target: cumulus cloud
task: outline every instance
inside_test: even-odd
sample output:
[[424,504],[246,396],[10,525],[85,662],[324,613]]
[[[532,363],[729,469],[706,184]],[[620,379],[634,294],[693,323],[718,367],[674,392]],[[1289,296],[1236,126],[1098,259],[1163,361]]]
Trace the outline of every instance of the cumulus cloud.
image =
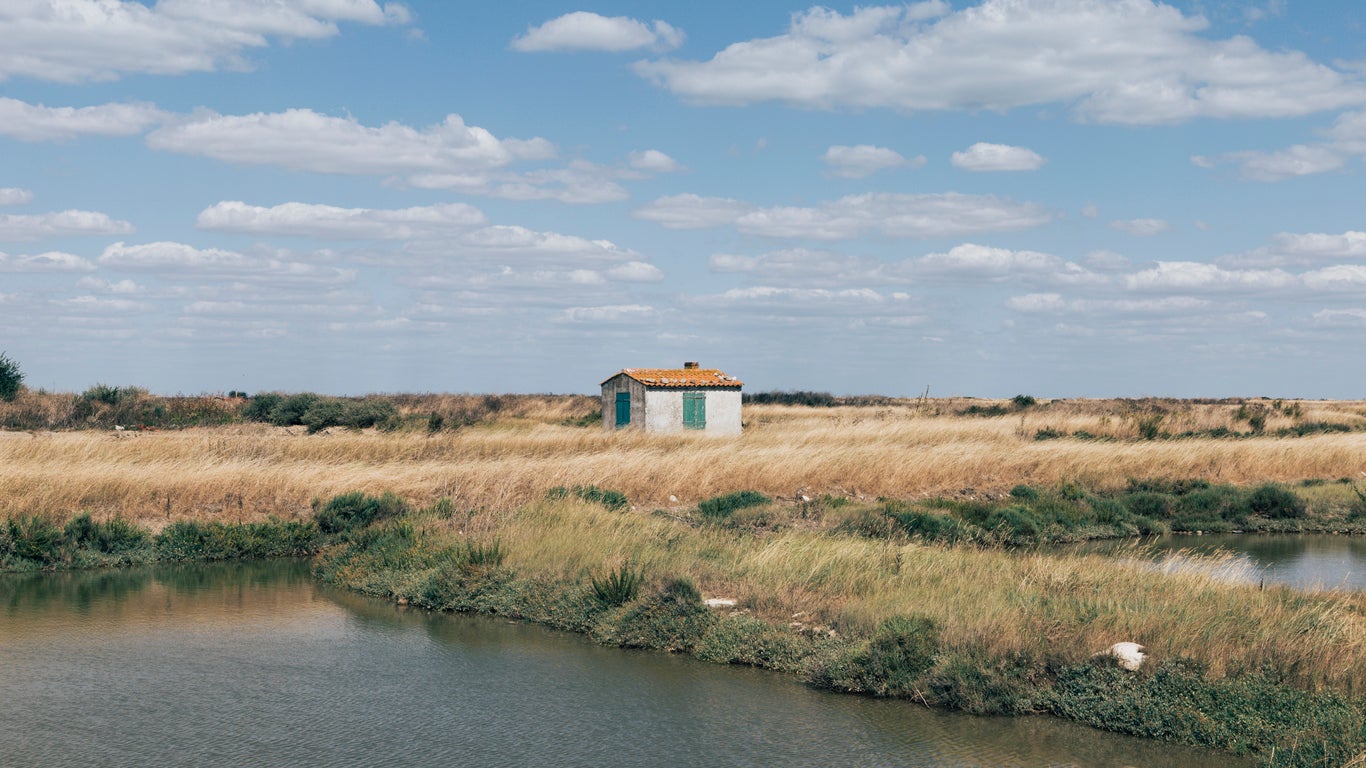
[[27,204],[33,200],[33,193],[23,188],[10,188],[0,188],[0,206],[10,206]]
[[1063,260],[1053,255],[1031,251],[1020,251],[970,244],[962,244],[945,253],[933,253],[916,260],[916,265],[922,272],[993,276],[1008,276],[1023,273],[1053,273],[1065,266]]
[[150,272],[167,279],[231,278],[235,284],[268,284],[276,287],[293,285],[326,286],[355,282],[356,270],[314,265],[304,261],[281,258],[274,254],[258,255],[213,248],[203,249],[177,242],[161,241],[131,246],[119,241],[105,248],[98,260],[99,266],[117,270]]
[[1203,292],[1222,289],[1251,290],[1274,290],[1287,288],[1298,284],[1295,276],[1281,270],[1228,270],[1209,263],[1180,261],[1158,261],[1156,267],[1127,276],[1124,282],[1130,289],[1195,292]]
[[1233,267],[1263,267],[1308,266],[1330,261],[1338,261],[1350,259],[1366,259],[1366,232],[1348,231],[1341,234],[1315,233],[1280,233],[1273,236],[1270,245],[1220,259],[1221,265]]
[[482,212],[471,206],[459,203],[397,209],[344,208],[326,205],[291,202],[268,208],[250,205],[239,201],[223,201],[202,210],[195,225],[202,230],[262,235],[301,236],[322,239],[373,239],[390,240],[453,235],[486,224],[487,220]]
[[1044,165],[1046,161],[1042,156],[1027,148],[1008,145],[979,142],[960,152],[954,152],[951,157],[951,163],[959,169],[976,172],[1027,171],[1036,170]]
[[1330,129],[1318,132],[1324,137],[1322,141],[1309,144],[1300,143],[1278,150],[1251,150],[1231,152],[1216,157],[1196,156],[1190,159],[1199,167],[1210,169],[1223,165],[1236,165],[1242,177],[1249,180],[1270,182],[1334,171],[1343,168],[1350,159],[1366,157],[1366,110],[1341,114]]
[[8,3],[0,13],[0,39],[7,41],[0,49],[0,82],[15,76],[62,82],[115,79],[124,74],[177,74],[249,67],[244,52],[268,45],[271,37],[280,40],[325,38],[338,34],[338,23],[346,22],[370,25],[407,24],[411,18],[405,6],[397,3],[382,4],[369,0],[160,0],[152,5],[126,0],[50,0],[46,2]]
[[610,279],[626,282],[658,282],[664,279],[664,272],[654,265],[639,261],[631,261],[607,270],[606,274]]
[[864,178],[880,171],[904,167],[917,168],[925,165],[926,159],[923,155],[908,159],[892,149],[868,145],[847,146],[833,145],[827,149],[823,159],[827,166],[829,175],[847,178]]
[[645,48],[662,51],[677,48],[684,40],[684,32],[658,19],[649,24],[627,17],[606,17],[590,12],[579,11],[566,14],[529,29],[512,41],[512,49],[525,52],[568,51],[591,51],[620,52]]
[[637,63],[637,73],[680,96],[697,102],[735,104],[777,101],[804,108],[890,108],[905,111],[1008,109],[1045,104],[1070,104],[1080,119],[1123,124],[1176,123],[1200,117],[1237,118],[1298,116],[1366,103],[1366,87],[1359,73],[1315,62],[1300,51],[1263,49],[1247,36],[1214,41],[1204,35],[1208,22],[1152,0],[1053,0],[1046,2],[987,0],[952,13],[941,3],[929,14],[910,7],[861,7],[846,15],[820,6],[794,15],[785,34],[734,43],[705,61],[664,59]]
[[12,98],[0,97],[0,135],[28,142],[58,141],[83,136],[122,136],[139,134],[167,117],[165,113],[148,103],[114,103],[76,108],[70,107],[50,107],[32,104]]
[[101,212],[78,210],[36,214],[18,214],[0,215],[0,241],[28,241],[67,236],[108,235],[127,234],[133,232],[133,226],[128,222],[114,219]]
[[147,135],[147,144],[154,149],[207,157],[233,163],[276,166],[296,170],[330,174],[480,173],[507,165],[516,159],[544,159],[554,154],[554,146],[544,139],[499,139],[485,129],[467,125],[459,115],[449,114],[441,124],[420,129],[393,122],[377,127],[361,125],[354,117],[335,117],[304,109],[292,109],[282,112],[241,115],[197,114],[178,122],[167,124]]
[[1110,222],[1110,227],[1118,231],[1137,237],[1149,237],[1164,233],[1171,229],[1170,223],[1162,219],[1150,218],[1139,218],[1127,220],[1118,220]]
[[69,253],[52,251],[31,255],[10,255],[0,252],[0,272],[67,272],[92,271],[96,269],[95,265],[85,259]]
[[848,239],[868,234],[907,238],[952,236],[978,232],[1007,231],[1039,226],[1051,220],[1051,215],[1037,204],[1016,202],[995,196],[952,193],[930,194],[871,193],[844,197],[815,207],[788,206],[764,208],[727,198],[704,198],[693,195],[666,196],[636,210],[635,216],[677,229],[702,228],[733,225],[739,232],[767,237],[830,240]]
[[908,280],[895,266],[885,265],[875,259],[850,256],[826,250],[794,248],[767,252],[758,255],[714,254],[709,258],[709,268],[714,272],[747,274],[755,276],[767,283],[828,285],[832,284],[870,281],[887,282]]
[[668,229],[700,229],[724,226],[734,223],[742,214],[757,209],[756,205],[729,198],[703,197],[694,194],[687,193],[678,195],[662,197],[635,210],[633,215],[637,218],[657,223]]
[[628,161],[631,168],[652,173],[670,173],[682,170],[682,166],[670,156],[659,150],[650,149],[642,151],[633,151],[628,156]]

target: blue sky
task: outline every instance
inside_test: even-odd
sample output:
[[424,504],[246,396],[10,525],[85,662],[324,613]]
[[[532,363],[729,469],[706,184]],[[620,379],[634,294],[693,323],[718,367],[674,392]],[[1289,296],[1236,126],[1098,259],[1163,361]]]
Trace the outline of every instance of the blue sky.
[[369,0],[10,0],[0,13],[0,341],[36,387],[78,391],[97,382],[185,394],[226,390],[588,392],[617,369],[703,362],[742,377],[750,388],[931,395],[1362,397],[1366,323],[1366,7],[1354,2],[1085,0],[995,0],[874,6],[749,3],[380,3]]

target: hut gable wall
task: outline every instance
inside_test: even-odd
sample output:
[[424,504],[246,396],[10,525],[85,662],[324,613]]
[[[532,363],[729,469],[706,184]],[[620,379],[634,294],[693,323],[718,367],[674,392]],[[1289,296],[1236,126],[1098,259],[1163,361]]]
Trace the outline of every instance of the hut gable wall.
[[630,427],[641,427],[645,426],[646,410],[646,389],[644,385],[624,374],[619,374],[602,383],[602,422],[604,431],[612,431],[616,429],[616,405],[617,393],[625,392],[630,394]]

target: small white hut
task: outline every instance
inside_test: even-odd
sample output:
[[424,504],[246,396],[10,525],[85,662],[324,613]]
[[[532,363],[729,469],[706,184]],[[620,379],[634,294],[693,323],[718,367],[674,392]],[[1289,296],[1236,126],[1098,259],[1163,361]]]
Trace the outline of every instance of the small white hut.
[[717,369],[702,369],[697,362],[685,362],[682,369],[626,368],[602,382],[602,413],[604,431],[643,427],[647,432],[660,433],[697,430],[712,434],[739,434],[741,430],[741,381]]

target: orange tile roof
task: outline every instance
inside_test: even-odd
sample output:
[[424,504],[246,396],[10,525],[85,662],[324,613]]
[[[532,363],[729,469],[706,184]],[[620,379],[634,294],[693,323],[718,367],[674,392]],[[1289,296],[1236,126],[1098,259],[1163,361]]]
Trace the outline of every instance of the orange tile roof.
[[664,368],[626,368],[609,379],[623,374],[645,385],[663,387],[741,387],[742,383],[738,378],[729,375],[717,369],[681,368],[668,369]]

